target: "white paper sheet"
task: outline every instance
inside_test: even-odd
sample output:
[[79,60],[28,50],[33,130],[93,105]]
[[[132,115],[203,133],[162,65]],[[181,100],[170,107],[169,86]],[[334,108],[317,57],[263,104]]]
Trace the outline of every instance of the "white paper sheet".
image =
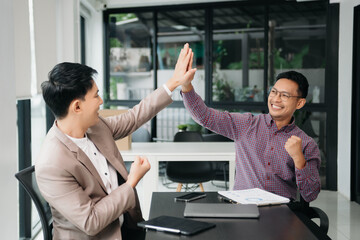
[[275,205],[280,204],[287,203],[290,201],[289,199],[270,192],[257,188],[254,188],[250,189],[243,190],[227,191],[218,191],[218,193],[227,199],[235,203],[246,204],[255,204],[259,206],[266,205]]

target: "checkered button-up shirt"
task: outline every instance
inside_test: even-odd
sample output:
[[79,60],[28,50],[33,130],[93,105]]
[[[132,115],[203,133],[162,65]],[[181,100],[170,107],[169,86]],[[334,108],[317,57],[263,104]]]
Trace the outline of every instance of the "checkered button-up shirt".
[[[195,121],[214,132],[225,136],[235,141],[236,157],[236,172],[235,177],[234,190],[248,189],[257,187],[291,199],[296,199],[296,193],[298,188],[305,201],[311,201],[315,199],[320,191],[320,179],[319,175],[320,161],[320,153],[317,145],[313,139],[307,135],[299,128],[295,125],[294,121],[288,125],[278,130],[274,121],[269,114],[262,114],[255,116],[250,113],[235,113],[223,112],[207,107],[194,90],[187,93],[182,93],[184,103]],[[302,140],[302,148],[306,163],[305,167],[301,169],[296,168],[293,160],[284,148],[286,142],[292,135],[299,136]]]

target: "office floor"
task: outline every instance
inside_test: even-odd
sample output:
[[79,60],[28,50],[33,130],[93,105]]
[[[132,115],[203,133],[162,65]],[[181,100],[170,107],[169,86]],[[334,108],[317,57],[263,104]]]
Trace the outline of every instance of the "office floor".
[[351,202],[341,195],[336,192],[332,191],[326,191],[324,190],[320,192],[318,198],[310,205],[318,207],[327,213],[329,220],[329,230],[328,235],[334,240],[359,239],[360,233],[360,205],[354,202]]

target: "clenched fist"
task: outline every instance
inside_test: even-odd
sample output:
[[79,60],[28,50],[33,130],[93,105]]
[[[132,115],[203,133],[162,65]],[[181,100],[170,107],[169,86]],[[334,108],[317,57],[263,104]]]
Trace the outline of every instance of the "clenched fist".
[[285,148],[293,160],[296,167],[296,168],[301,169],[305,167],[306,162],[304,156],[302,152],[302,139],[294,135],[290,137],[285,144]]
[[134,188],[145,174],[149,171],[151,167],[149,162],[147,158],[145,157],[143,157],[137,156],[131,166],[127,181],[127,183],[128,183]]

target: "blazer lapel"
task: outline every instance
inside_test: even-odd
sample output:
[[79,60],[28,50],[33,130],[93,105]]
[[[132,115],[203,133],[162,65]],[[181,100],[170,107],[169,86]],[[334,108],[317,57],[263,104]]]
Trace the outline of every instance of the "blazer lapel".
[[[89,138],[95,145],[98,149],[104,156],[107,160],[116,170],[123,178],[126,182],[128,174],[128,173],[124,164],[123,161],[119,160],[121,159],[122,159],[120,154],[119,152],[120,159],[118,159],[116,158],[116,154],[113,154],[114,150],[115,149],[113,149],[109,147],[101,141],[101,138],[97,137],[97,135],[88,132],[88,136]],[[117,149],[114,151],[118,151],[118,149]]]
[[85,153],[79,148],[78,149],[77,154],[77,158],[91,173],[94,176],[101,186],[105,193],[107,193],[106,187],[105,186],[98,172],[95,167],[92,163],[91,161]]
[[83,164],[89,171],[99,183],[106,194],[107,192],[106,188],[98,172],[93,164],[86,154],[72,141],[62,132],[59,130],[55,123],[54,124],[53,128],[58,139],[65,145],[69,148],[69,150],[76,154],[76,156],[77,160]]

